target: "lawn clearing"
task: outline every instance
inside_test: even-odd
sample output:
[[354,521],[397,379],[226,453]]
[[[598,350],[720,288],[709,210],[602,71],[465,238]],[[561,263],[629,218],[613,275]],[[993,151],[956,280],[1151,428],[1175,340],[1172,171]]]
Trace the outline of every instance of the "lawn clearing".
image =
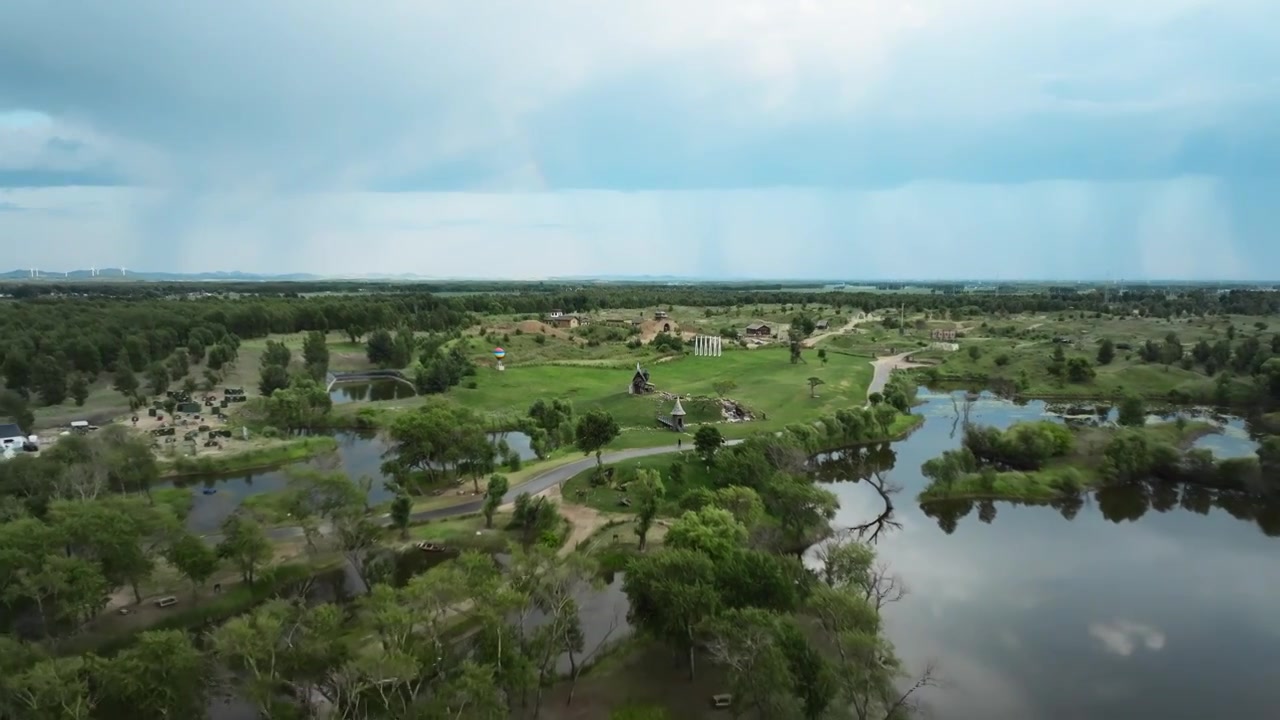
[[[604,513],[633,514],[636,508],[622,505],[620,501],[627,496],[626,490],[621,487],[634,479],[638,469],[654,470],[662,476],[665,492],[659,507],[659,516],[678,516],[682,512],[680,501],[687,494],[701,488],[710,489],[717,487],[714,478],[714,469],[710,470],[697,458],[689,454],[671,454],[639,458],[605,466],[616,471],[611,485],[592,486],[591,480],[597,469],[585,470],[564,482],[560,491],[565,503],[582,504]],[[682,466],[681,478],[678,483],[671,480],[671,467],[677,463]]]
[[[737,386],[726,395],[754,412],[758,422],[748,423],[754,431],[816,417],[842,408],[863,405],[873,371],[866,359],[833,354],[824,365],[813,350],[805,353],[805,363],[791,364],[786,349],[728,350],[719,358],[684,356],[646,367],[658,392],[637,396],[628,394],[627,389],[634,367],[622,369],[555,365],[512,367],[501,373],[485,367],[475,377],[477,388],[460,387],[448,393],[451,399],[478,410],[493,413],[526,408],[539,398],[558,398],[570,400],[579,414],[598,408],[609,411],[624,428],[654,428],[656,416],[669,413],[672,403],[661,398],[660,391],[703,399],[684,403],[689,424],[720,420],[714,401],[714,383],[732,380]],[[813,375],[823,381],[811,398],[807,379]]]

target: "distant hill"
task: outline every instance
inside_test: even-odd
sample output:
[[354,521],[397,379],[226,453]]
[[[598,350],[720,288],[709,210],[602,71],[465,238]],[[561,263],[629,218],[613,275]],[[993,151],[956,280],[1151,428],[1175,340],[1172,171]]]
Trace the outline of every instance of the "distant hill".
[[[11,270],[0,275],[0,280],[29,280],[33,282],[44,281],[56,282],[62,280],[117,282],[122,281],[167,281],[171,282],[226,281],[248,282],[259,281],[313,281],[327,279],[323,276],[305,273],[271,274],[248,273],[237,271],[223,271],[192,273],[140,271],[116,268],[101,268],[66,271],[37,270],[38,277],[33,277],[30,269]],[[387,279],[396,277],[388,274]]]

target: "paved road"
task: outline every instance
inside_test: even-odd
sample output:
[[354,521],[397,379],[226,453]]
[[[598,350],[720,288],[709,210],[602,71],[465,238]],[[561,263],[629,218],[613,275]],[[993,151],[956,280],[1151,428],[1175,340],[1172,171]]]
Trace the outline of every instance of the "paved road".
[[879,358],[871,362],[874,369],[873,379],[869,385],[867,393],[868,399],[872,393],[882,393],[893,371],[897,369],[905,369],[921,366],[917,363],[912,363],[905,361],[911,352]]
[[[552,486],[563,482],[594,465],[596,461],[594,456],[587,456],[579,460],[554,468],[549,469],[514,487],[503,499],[503,505],[513,503],[518,495],[525,493],[534,495]],[[483,500],[477,499],[472,501],[435,509],[416,512],[411,515],[411,523],[419,523],[478,512],[482,509]],[[603,454],[602,459],[606,465],[638,458],[693,450],[692,438],[687,445],[620,450]],[[268,537],[277,540],[284,540],[302,537],[302,529],[296,527],[276,527],[268,530]],[[220,534],[206,535],[206,541],[213,543],[220,541]],[[392,522],[387,514],[377,519],[386,527]],[[738,445],[742,440],[727,440],[725,446]],[[320,527],[321,534],[328,534],[328,527]]]

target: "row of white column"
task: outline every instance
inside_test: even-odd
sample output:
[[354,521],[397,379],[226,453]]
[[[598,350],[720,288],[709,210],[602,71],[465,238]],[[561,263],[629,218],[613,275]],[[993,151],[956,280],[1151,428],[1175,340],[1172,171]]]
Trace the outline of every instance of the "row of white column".
[[693,342],[694,356],[700,356],[719,357],[722,353],[722,338],[718,336],[707,336],[699,335],[694,337]]

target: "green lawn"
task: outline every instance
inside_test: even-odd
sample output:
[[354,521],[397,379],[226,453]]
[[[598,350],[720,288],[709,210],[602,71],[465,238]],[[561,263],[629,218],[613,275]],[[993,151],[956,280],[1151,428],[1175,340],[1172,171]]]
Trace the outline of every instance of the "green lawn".
[[517,540],[515,534],[505,529],[512,517],[509,512],[499,512],[494,515],[493,529],[486,529],[483,516],[477,513],[429,522],[410,527],[409,532],[411,540],[437,543],[452,549],[466,550],[471,549],[498,552],[507,550],[510,544]]
[[[615,468],[615,475],[612,488],[603,485],[593,487],[590,481],[595,472],[595,468],[577,474],[562,485],[561,492],[565,501],[585,505],[604,512],[617,513],[634,513],[636,508],[620,505],[618,501],[628,495],[621,486],[634,479],[637,469],[655,470],[662,476],[665,492],[658,514],[665,516],[680,515],[680,500],[687,494],[698,488],[713,489],[716,485],[714,479],[714,470],[708,470],[704,464],[690,453],[682,453],[640,458],[606,466]],[[670,481],[671,466],[678,462],[683,465],[683,473],[679,484]]]
[[[791,365],[787,351],[782,349],[728,350],[719,358],[685,356],[647,366],[652,381],[659,391],[712,398],[714,382],[732,379],[738,386],[727,395],[743,404],[768,424],[756,422],[745,424],[754,431],[827,414],[841,408],[863,405],[873,371],[866,359],[833,354],[824,366],[813,351],[805,352],[807,363]],[[467,406],[486,412],[506,412],[528,408],[537,398],[560,398],[572,401],[579,413],[598,408],[609,411],[624,428],[654,428],[656,415],[669,413],[672,403],[662,400],[658,393],[634,397],[626,392],[633,369],[548,365],[526,367],[511,367],[500,373],[485,367],[475,377],[477,388],[458,387],[449,393],[449,397]],[[708,402],[685,402],[688,423],[718,419],[718,415]],[[825,383],[817,388],[817,397],[811,399],[807,380],[811,375],[822,379]]]

